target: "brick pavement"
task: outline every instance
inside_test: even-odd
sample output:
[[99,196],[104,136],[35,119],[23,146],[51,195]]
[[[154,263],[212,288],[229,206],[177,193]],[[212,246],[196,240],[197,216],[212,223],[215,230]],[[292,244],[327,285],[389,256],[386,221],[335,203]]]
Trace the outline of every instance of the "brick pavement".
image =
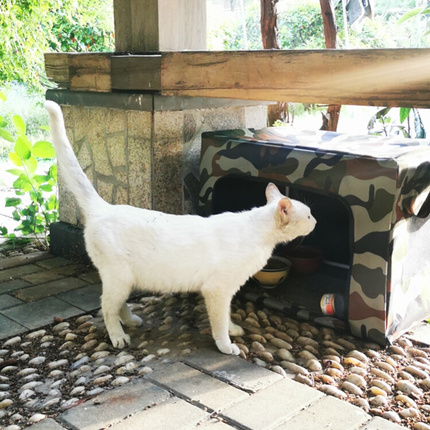
[[[316,390],[236,357],[222,355],[213,348],[205,348],[191,355],[168,364],[155,364],[153,372],[145,377],[119,388],[104,392],[75,407],[61,413],[54,418],[48,418],[27,428],[34,430],[96,430],[108,427],[113,430],[135,430],[139,429],[164,430],[180,430],[191,429],[208,430],[249,429],[257,430],[274,429],[302,430],[307,429],[354,430],[400,430],[405,428],[380,418],[372,417],[349,403],[327,396]],[[52,323],[53,318],[69,318],[98,308],[101,289],[96,271],[46,253],[39,253],[26,256],[14,257],[0,260],[0,340]]]

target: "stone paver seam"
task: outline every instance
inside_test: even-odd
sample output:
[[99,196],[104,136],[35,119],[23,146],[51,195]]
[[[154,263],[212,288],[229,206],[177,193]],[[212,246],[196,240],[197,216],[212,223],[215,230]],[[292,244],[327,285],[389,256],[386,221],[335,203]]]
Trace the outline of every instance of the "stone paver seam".
[[[325,395],[319,398],[312,402],[308,404],[297,412],[297,413],[284,419],[281,419],[274,423],[269,427],[267,427],[263,430],[270,430],[275,429],[281,425],[291,420],[298,415],[299,415],[312,406],[319,402],[327,396]],[[237,427],[242,430],[255,430],[254,428],[250,428],[244,425],[237,422],[233,419],[225,416],[221,413],[218,415],[224,420],[230,422]],[[251,393],[251,396],[258,393]],[[347,430],[357,430],[355,429],[344,429]]]
[[193,364],[194,363],[192,363],[185,360],[180,362],[209,376],[229,385],[235,388],[245,392],[250,395],[262,390],[254,391],[252,389],[248,389],[239,384],[240,383],[236,384],[232,381],[220,375],[214,375],[214,373],[210,371]]
[[[218,411],[211,408],[198,401],[194,400],[170,387],[166,384],[161,383],[153,379],[149,375],[144,378],[148,380],[153,384],[158,386],[163,389],[167,391],[174,396],[179,398],[185,401],[191,405],[197,407],[202,410],[209,414],[208,420],[215,418],[220,418],[224,422],[230,426],[236,429],[241,430],[246,430],[248,429],[231,419],[222,415],[218,409]],[[201,422],[202,424],[206,419]],[[196,370],[201,370],[200,368]],[[242,389],[241,391],[246,391]]]

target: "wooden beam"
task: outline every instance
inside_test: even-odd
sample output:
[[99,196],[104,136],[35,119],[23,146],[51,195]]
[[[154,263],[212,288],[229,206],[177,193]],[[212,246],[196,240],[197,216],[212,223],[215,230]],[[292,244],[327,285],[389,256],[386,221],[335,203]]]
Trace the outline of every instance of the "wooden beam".
[[59,88],[64,88],[68,89],[70,86],[68,54],[48,53],[44,54],[45,64],[45,69],[47,77],[58,85]]
[[69,55],[69,66],[70,88],[76,91],[109,92],[111,91],[111,68],[110,53],[101,53],[93,54],[75,54]]
[[430,108],[430,49],[368,49],[362,50],[337,50],[287,51],[283,50],[202,52],[166,52],[156,55],[115,56],[111,54],[45,54],[47,75],[63,87],[81,91],[140,90],[159,90],[165,95],[209,97],[269,101],[284,101],[314,103],[389,106],[408,106]]
[[215,97],[275,101],[285,101],[311,103],[430,107],[430,49],[367,49],[365,50],[297,50],[206,52],[175,52],[162,54],[161,86],[164,95]]
[[138,56],[130,55],[125,56],[112,56],[111,59],[112,81],[112,89],[119,90],[148,90],[157,91],[161,90],[160,72],[161,68],[161,55],[142,55]]

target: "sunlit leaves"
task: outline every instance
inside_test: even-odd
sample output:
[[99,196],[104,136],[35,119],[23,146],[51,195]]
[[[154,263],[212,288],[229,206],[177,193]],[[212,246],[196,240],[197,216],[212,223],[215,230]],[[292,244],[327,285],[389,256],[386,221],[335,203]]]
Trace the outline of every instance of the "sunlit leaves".
[[[10,124],[0,116],[0,136],[13,143],[13,150],[7,156],[16,168],[7,169],[8,173],[17,177],[13,183],[16,197],[7,197],[4,206],[13,208],[12,217],[18,224],[12,233],[6,227],[0,226],[0,235],[12,241],[22,240],[21,236],[35,235],[37,237],[42,233],[45,243],[47,239],[46,235],[50,223],[55,222],[58,218],[58,201],[54,193],[57,182],[57,169],[56,164],[52,164],[47,172],[41,172],[39,167],[38,160],[52,160],[55,156],[55,149],[49,141],[41,140],[33,144],[26,135],[27,129],[25,122],[20,115],[14,115],[10,121],[13,126],[13,133],[4,129]],[[4,100],[3,93],[0,92],[0,100]],[[20,232],[20,236],[15,233]]]

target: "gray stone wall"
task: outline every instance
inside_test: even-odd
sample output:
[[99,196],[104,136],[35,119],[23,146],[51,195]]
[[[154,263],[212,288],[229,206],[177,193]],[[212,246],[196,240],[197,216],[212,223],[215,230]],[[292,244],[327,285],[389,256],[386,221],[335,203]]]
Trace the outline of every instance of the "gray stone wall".
[[[156,103],[148,103],[147,96],[136,96],[137,103],[130,103],[130,97],[124,98],[123,109],[117,95],[109,94],[98,95],[95,102],[92,96],[81,93],[77,95],[67,91],[57,91],[48,93],[49,98],[61,103],[67,132],[80,164],[103,199],[114,204],[129,204],[137,207],[152,209],[174,214],[195,213],[195,203],[198,196],[196,188],[199,168],[201,133],[207,131],[248,127],[260,128],[266,125],[267,105],[234,103],[201,99],[191,102],[174,98],[158,98]],[[84,222],[74,199],[62,186],[60,180],[60,220],[69,224],[81,226]],[[109,97],[113,97],[113,102],[109,103]]]

